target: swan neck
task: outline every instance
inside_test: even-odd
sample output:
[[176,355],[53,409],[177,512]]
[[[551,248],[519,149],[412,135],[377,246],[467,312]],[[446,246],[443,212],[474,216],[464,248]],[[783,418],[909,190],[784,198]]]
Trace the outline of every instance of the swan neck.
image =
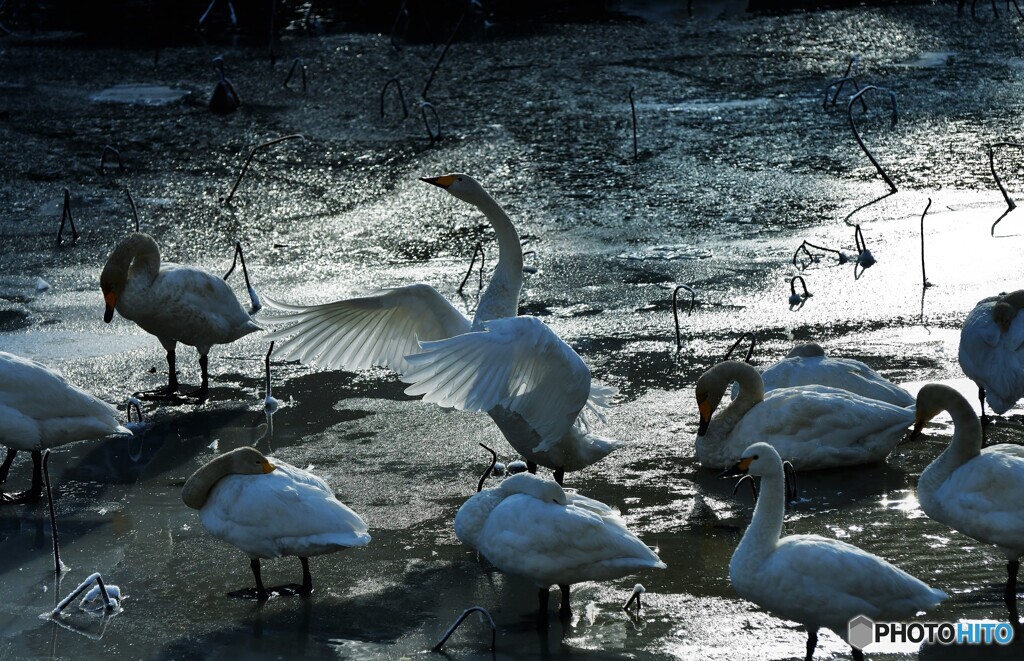
[[727,435],[752,407],[764,399],[764,383],[759,373],[752,366],[736,361],[731,361],[723,364],[722,372],[725,382],[723,386],[723,394],[728,388],[730,382],[735,381],[739,387],[738,395],[726,408],[713,419],[709,428],[717,426],[722,434]]
[[476,206],[482,211],[494,230],[498,247],[498,258],[493,275],[479,303],[474,319],[474,327],[478,326],[481,322],[496,318],[515,317],[518,313],[518,306],[522,283],[523,255],[519,236],[510,218],[493,198],[485,193]]
[[193,509],[199,509],[203,507],[211,491],[218,481],[229,473],[228,465],[223,461],[218,461],[219,458],[211,461],[196,471],[186,482],[182,489],[182,500],[189,507]]
[[143,276],[150,282],[159,274],[161,259],[159,247],[152,237],[144,233],[134,233],[121,242],[112,253],[108,259],[104,271],[118,274],[124,277],[129,276]]
[[762,477],[760,483],[760,492],[751,521],[735,554],[748,559],[759,560],[773,552],[778,545],[784,521],[785,491],[784,473],[780,462],[777,470]]
[[982,443],[982,430],[980,420],[966,400],[958,395],[945,397],[942,403],[943,408],[950,414],[954,425],[954,430],[950,444],[922,473],[919,479],[919,491],[923,490],[929,492],[940,485],[959,467],[980,454]]

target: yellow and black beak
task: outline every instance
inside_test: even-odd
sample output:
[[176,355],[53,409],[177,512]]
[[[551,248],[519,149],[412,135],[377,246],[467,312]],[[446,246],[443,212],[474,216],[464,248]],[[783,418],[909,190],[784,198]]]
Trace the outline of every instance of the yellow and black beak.
[[105,304],[104,323],[110,323],[113,317],[117,298],[117,294],[112,291],[104,293]]
[[706,400],[699,402],[698,407],[700,414],[700,421],[698,429],[698,436],[702,436],[705,435],[710,423],[713,411],[709,401]]
[[725,470],[719,474],[719,477],[732,477],[745,475],[748,473],[749,467],[754,457],[748,457],[742,459],[733,466]]
[[450,187],[455,180],[454,175],[444,175],[436,177],[425,177],[421,178],[421,181],[446,189]]
[[276,466],[269,462],[268,460],[264,459],[262,463],[262,469],[264,474],[270,473],[276,469]]

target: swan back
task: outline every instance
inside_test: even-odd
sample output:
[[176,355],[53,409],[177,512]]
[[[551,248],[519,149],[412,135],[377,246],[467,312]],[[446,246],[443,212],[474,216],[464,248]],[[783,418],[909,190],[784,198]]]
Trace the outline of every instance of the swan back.
[[67,382],[60,373],[40,363],[5,352],[0,353],[0,444],[19,450],[39,450],[77,441],[98,438],[113,434],[132,434],[129,430],[119,424],[117,409],[80,388]]
[[601,502],[565,491],[556,483],[528,474],[519,474],[506,479],[499,487],[483,491],[470,498],[460,509],[455,519],[455,531],[460,540],[476,549],[502,571],[523,576],[544,587],[554,584],[569,584],[590,580],[603,580],[624,576],[643,568],[661,568],[665,566],[654,553],[629,531],[616,511]]

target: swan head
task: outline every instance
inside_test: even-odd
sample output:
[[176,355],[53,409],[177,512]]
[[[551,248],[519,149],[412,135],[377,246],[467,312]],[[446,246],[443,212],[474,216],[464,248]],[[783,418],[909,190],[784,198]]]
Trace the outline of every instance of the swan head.
[[824,357],[825,353],[822,347],[817,342],[807,342],[809,343],[800,344],[796,346],[787,354],[786,358],[793,358],[798,357],[802,358],[817,357]]
[[730,468],[721,473],[719,477],[726,477],[750,475],[760,477],[777,472],[781,473],[783,469],[782,460],[776,449],[768,443],[760,442],[748,447],[743,453],[739,461]]
[[188,506],[194,509],[199,509],[204,505],[211,490],[220,479],[229,475],[258,475],[272,472],[277,468],[260,451],[248,446],[244,446],[218,456],[193,473],[182,488],[182,500]]
[[713,414],[721,402],[730,380],[719,368],[723,363],[718,366],[713,367],[704,373],[698,380],[695,386],[695,394],[700,415],[700,422],[698,430],[698,436],[702,436],[706,433]]
[[947,399],[951,397],[957,397],[963,400],[963,396],[947,385],[934,383],[923,386],[916,397],[916,408],[914,428],[907,440],[911,440],[919,436],[925,424],[947,408]]
[[471,176],[461,173],[452,173],[436,177],[423,177],[421,180],[444,189],[455,197],[471,204],[475,204],[487,195],[483,187]]
[[544,479],[528,473],[520,473],[507,478],[503,481],[499,487],[506,497],[519,493],[530,495],[542,501],[562,505],[567,505],[568,499],[563,488],[554,481]]
[[225,474],[265,474],[271,472],[277,468],[260,452],[253,447],[245,446],[228,452],[213,460],[224,464]]
[[148,267],[154,270],[154,276],[159,267],[159,249],[155,241],[150,235],[140,232],[135,232],[124,239],[117,245],[109,257],[101,273],[100,283],[105,302],[104,322],[108,323],[112,320],[117,300],[124,291],[133,262],[137,257],[148,263]]
[[1003,296],[994,304],[992,309],[993,319],[1003,333],[1006,333],[1017,314],[1024,305],[1024,290],[1019,290]]
[[125,288],[127,277],[127,269],[108,261],[101,274],[100,283],[105,303],[104,322],[110,323],[113,317],[116,303],[119,297],[123,292]]

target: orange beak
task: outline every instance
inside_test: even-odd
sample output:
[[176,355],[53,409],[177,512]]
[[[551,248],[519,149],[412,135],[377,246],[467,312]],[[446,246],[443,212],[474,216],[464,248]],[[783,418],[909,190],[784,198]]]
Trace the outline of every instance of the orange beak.
[[266,474],[271,472],[276,469],[276,466],[272,464],[268,461],[264,460],[262,468],[263,468],[263,473]]
[[110,323],[113,317],[117,296],[115,292],[111,291],[104,294],[105,305],[104,322],[106,323]]

